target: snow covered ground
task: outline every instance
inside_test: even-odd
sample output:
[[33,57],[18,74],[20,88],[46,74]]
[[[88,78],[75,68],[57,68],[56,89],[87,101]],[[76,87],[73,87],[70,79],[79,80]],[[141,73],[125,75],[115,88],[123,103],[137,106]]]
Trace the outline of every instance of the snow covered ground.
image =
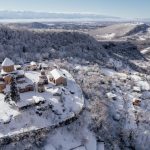
[[[67,126],[62,127],[49,133],[47,138],[46,143],[44,147],[44,150],[50,150],[49,147],[53,147],[54,150],[61,148],[61,150],[97,150],[97,146],[96,138],[95,137],[91,131],[89,131],[88,126],[89,120],[90,122],[90,117],[89,113],[85,112],[79,118],[78,120]],[[98,149],[99,150],[104,150],[102,149]]]
[[144,54],[150,53],[150,47],[147,48],[142,50],[141,53]]
[[[110,40],[114,38],[116,34],[114,33],[108,33],[110,34],[106,34],[100,37],[108,40]],[[99,36],[99,35],[98,34],[98,36]]]
[[[47,90],[43,93],[39,93],[36,91],[31,92],[23,93],[20,94],[21,98],[21,102],[18,103],[18,106],[21,106],[29,104],[36,104],[24,110],[20,110],[15,107],[14,108],[8,104],[4,102],[4,95],[0,93],[0,136],[1,138],[8,135],[12,135],[20,133],[27,131],[34,130],[45,127],[50,126],[56,123],[61,122],[66,119],[71,117],[75,114],[80,112],[82,109],[84,104],[84,100],[82,94],[82,92],[80,88],[76,83],[72,77],[66,70],[62,70],[65,75],[66,75],[67,79],[67,86],[63,87],[64,86],[57,86],[53,85],[50,83],[45,87],[46,89]],[[38,79],[39,73],[34,71],[30,71],[25,74],[27,78],[33,82],[33,83],[38,81]],[[62,90],[62,95],[60,96],[53,96],[53,91],[57,88],[58,88]],[[39,104],[37,103],[42,102]]]

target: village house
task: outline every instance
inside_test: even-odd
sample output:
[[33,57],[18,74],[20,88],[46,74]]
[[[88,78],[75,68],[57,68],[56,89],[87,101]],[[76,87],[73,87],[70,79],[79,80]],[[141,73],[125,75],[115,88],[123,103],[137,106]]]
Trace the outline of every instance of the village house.
[[10,84],[12,80],[12,75],[10,74],[8,74],[3,77],[6,84]]
[[15,70],[22,70],[22,69],[21,65],[15,65],[14,68],[15,66]]
[[34,91],[34,85],[32,84],[26,84],[21,86],[20,84],[18,87],[20,93],[26,93],[24,92]]
[[1,73],[2,76],[4,80],[5,84],[10,84],[10,83],[12,79],[12,75],[16,74],[16,72],[14,66],[14,62],[8,58],[5,58],[1,66],[2,66]]
[[9,85],[11,83],[13,75],[14,76],[16,77],[17,85],[18,83],[19,92],[21,93],[25,92],[32,91],[34,90],[34,86],[30,83],[26,83],[25,73],[24,70],[20,70],[22,69],[21,66],[14,65],[14,62],[8,58],[5,58],[1,66],[2,66],[1,70],[0,85],[0,93],[3,93],[5,91],[6,87],[6,85]]
[[24,78],[25,77],[25,73],[24,70],[17,70],[16,80],[17,78],[17,80],[21,78]]
[[31,63],[30,61],[30,69],[33,70],[37,70],[38,67],[36,62],[32,61]]
[[49,81],[54,83],[56,85],[62,85],[60,84],[64,85],[67,85],[67,80],[65,76],[62,72],[61,70],[57,69],[53,69],[50,73],[49,77]]
[[44,63],[40,63],[39,66],[40,69],[48,70],[49,68],[48,64]]
[[0,77],[0,92],[1,94],[6,87],[6,84],[3,78],[4,77]]
[[2,66],[1,74],[13,73],[15,71],[14,66],[14,62],[8,58],[5,58],[1,66]]

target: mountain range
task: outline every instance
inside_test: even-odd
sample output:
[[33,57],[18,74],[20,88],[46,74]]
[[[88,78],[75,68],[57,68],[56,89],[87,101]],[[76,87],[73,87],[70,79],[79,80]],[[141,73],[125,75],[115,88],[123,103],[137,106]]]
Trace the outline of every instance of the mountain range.
[[79,13],[56,13],[40,12],[24,11],[0,11],[0,19],[78,19],[85,20],[83,19],[90,20],[102,20],[117,21],[122,20],[122,18],[111,16],[96,14]]

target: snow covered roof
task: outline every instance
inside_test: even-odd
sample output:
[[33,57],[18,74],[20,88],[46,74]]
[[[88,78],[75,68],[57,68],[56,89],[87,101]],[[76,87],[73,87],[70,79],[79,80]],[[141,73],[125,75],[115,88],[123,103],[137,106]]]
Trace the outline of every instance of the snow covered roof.
[[14,65],[14,62],[8,58],[5,58],[2,64],[2,66],[10,66]]
[[44,63],[43,63],[40,65],[44,68],[48,68],[48,64]]
[[54,94],[58,94],[61,95],[62,91],[62,89],[60,88],[55,88],[57,89],[53,89],[52,93]]
[[24,75],[25,74],[24,70],[17,70],[18,75]]
[[84,146],[79,146],[81,147],[74,148],[74,150],[86,150]]
[[32,65],[37,65],[37,63],[33,61],[29,64]]
[[59,79],[61,77],[65,78],[63,74],[60,70],[56,69],[54,69],[50,72],[51,74],[55,80]]
[[16,65],[14,66],[16,70],[21,68],[21,65]]

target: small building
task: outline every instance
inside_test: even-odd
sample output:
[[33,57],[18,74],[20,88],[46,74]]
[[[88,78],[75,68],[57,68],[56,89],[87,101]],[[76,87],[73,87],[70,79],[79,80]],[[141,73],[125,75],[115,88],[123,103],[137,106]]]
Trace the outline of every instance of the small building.
[[22,93],[32,91],[34,91],[34,85],[30,84],[23,86],[19,86],[18,89],[19,87],[19,92]]
[[7,73],[11,73],[11,72],[15,71],[14,66],[14,62],[8,58],[5,58],[1,66],[2,66],[2,71],[0,72],[7,74]]
[[15,70],[22,70],[22,69],[21,65],[16,65],[14,66]]
[[12,75],[10,74],[6,75],[3,77],[3,78],[6,84],[10,84],[12,80]]
[[5,88],[6,88],[6,85],[4,81],[0,81],[0,93],[3,93]]
[[37,63],[33,61],[31,62],[30,63],[30,69],[33,70],[37,70],[38,66],[37,68]]
[[62,85],[60,84],[64,85],[67,85],[67,80],[65,76],[62,72],[62,71],[58,69],[54,69],[50,72],[49,81],[52,82],[57,85]]
[[50,69],[49,68],[48,64],[44,63],[41,64],[42,69],[46,70]]
[[18,84],[22,84],[26,82],[25,78],[17,78],[17,82]]
[[17,79],[22,78],[26,77],[25,76],[25,74],[24,70],[17,70],[17,74],[16,77]]

